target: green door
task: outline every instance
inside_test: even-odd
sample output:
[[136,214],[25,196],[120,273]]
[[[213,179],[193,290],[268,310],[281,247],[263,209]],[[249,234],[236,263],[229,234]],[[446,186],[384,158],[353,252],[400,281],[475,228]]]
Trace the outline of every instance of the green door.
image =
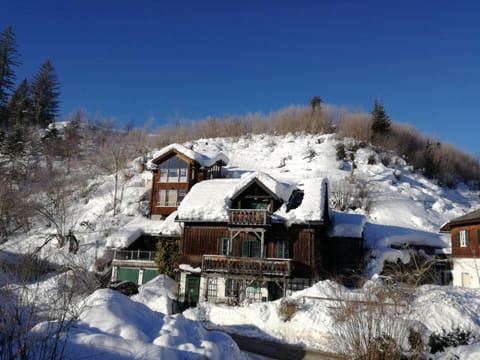
[[148,282],[160,274],[159,273],[156,269],[144,269],[143,276],[143,284],[147,283]]
[[136,284],[138,284],[139,274],[139,269],[133,268],[124,268],[120,267],[117,269],[117,273],[116,280],[119,281],[131,281],[135,283]]
[[185,292],[185,306],[190,307],[195,307],[199,299],[200,277],[199,275],[187,275],[186,277]]

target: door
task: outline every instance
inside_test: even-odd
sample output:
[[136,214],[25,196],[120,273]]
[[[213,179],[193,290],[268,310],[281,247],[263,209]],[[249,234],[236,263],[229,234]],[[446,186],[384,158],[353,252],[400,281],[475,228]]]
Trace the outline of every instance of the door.
[[471,287],[470,274],[465,272],[462,272],[461,275],[462,286],[465,287],[469,288]]
[[195,307],[199,299],[200,277],[199,275],[186,275],[185,292],[185,306],[188,307]]

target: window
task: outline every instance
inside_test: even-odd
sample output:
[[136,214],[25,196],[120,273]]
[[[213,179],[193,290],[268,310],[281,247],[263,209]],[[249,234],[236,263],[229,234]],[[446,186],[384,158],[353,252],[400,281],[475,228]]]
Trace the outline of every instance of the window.
[[470,245],[469,232],[468,230],[460,230],[458,233],[457,245],[461,247],[467,247]]
[[276,241],[275,244],[275,252],[274,257],[277,258],[289,258],[289,245],[287,241]]
[[243,240],[242,245],[242,257],[260,258],[260,241],[254,240]]
[[239,288],[238,281],[234,279],[227,279],[225,285],[225,297],[239,298],[238,297],[238,290]]
[[188,166],[187,162],[181,159],[176,156],[166,160],[161,164],[159,169],[160,173],[159,182],[165,182],[174,183],[183,182],[187,182],[187,168]]
[[185,190],[183,189],[178,189],[180,190],[174,189],[160,189],[158,193],[157,202],[157,206],[160,207],[176,207],[178,206],[185,196]]
[[213,298],[217,297],[218,289],[218,279],[216,278],[208,278],[207,287],[207,298]]
[[220,241],[220,254],[223,255],[229,255],[229,238],[221,238]]
[[254,281],[246,289],[246,298],[250,300],[257,301],[258,301],[262,300],[262,296],[261,289],[258,284]]

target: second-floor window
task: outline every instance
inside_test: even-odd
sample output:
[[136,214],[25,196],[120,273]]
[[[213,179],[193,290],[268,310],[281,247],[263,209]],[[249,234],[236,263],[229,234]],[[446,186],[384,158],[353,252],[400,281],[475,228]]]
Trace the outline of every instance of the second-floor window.
[[177,207],[181,202],[185,196],[185,190],[183,189],[160,189],[158,193],[157,206],[162,207]]
[[187,182],[187,170],[188,166],[187,162],[183,160],[176,156],[174,156],[165,161],[161,163],[159,169],[160,173],[159,182],[177,183],[180,182]]
[[458,246],[463,247],[468,247],[470,244],[469,231],[467,230],[460,230],[458,233]]

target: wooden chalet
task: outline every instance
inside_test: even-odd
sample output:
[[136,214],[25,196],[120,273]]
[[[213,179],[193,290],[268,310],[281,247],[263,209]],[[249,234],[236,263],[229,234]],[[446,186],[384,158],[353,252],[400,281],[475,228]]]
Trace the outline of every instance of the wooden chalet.
[[192,305],[199,300],[232,303],[237,303],[246,300],[261,301],[277,299],[290,291],[302,289],[311,285],[311,281],[322,277],[323,263],[321,248],[326,239],[329,220],[327,183],[326,179],[306,179],[304,184],[297,186],[280,182],[263,173],[252,173],[240,179],[221,179],[205,181],[194,186],[178,209],[178,221],[183,223],[180,291],[186,303]]
[[178,144],[173,144],[162,149],[159,153],[155,154],[152,164],[153,176],[151,202],[151,207],[150,212],[153,219],[158,218],[162,219],[174,212],[193,185],[201,181],[208,179],[221,178],[222,168],[229,160],[222,154],[218,154],[214,159]]
[[468,213],[445,224],[440,229],[441,232],[449,232],[451,239],[451,256],[453,264],[453,268],[452,273],[454,286],[461,286],[471,288],[475,288],[480,287],[480,277],[478,269],[480,264],[480,208],[478,210]]

